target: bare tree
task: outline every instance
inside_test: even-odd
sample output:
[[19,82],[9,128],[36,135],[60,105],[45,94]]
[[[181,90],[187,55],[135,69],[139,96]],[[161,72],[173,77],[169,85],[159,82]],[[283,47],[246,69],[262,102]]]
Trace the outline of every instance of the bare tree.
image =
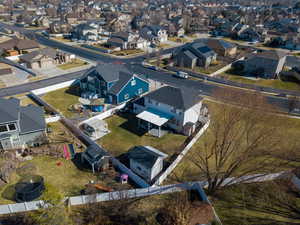
[[[281,162],[272,156],[272,152],[279,152],[281,139],[273,115],[267,112],[276,110],[266,102],[265,98],[257,93],[248,93],[237,91],[222,90],[215,93],[217,99],[229,100],[235,102],[236,106],[224,104],[220,104],[213,109],[212,121],[208,132],[204,142],[197,150],[192,152],[191,159],[192,163],[198,168],[200,177],[208,182],[208,193],[213,194],[222,187],[234,183],[241,182],[240,177],[256,174],[263,175],[267,173],[273,172],[285,166],[285,162]],[[249,181],[255,177],[252,176],[247,178]],[[229,182],[228,178],[232,178]]]

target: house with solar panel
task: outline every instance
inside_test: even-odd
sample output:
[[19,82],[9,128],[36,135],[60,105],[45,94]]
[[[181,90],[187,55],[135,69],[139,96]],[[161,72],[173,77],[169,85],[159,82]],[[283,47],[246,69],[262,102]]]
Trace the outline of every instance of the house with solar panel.
[[79,80],[74,83],[74,85],[78,85],[80,89],[80,93],[82,98],[91,99],[97,99],[102,98],[105,103],[109,104],[113,104],[117,105],[128,101],[141,95],[149,91],[149,82],[144,76],[133,73],[127,69],[125,65],[121,64],[114,64],[108,63],[106,64],[100,64],[88,70]]
[[210,64],[214,62],[215,61],[217,57],[217,53],[212,49],[205,44],[201,42],[192,42],[194,43],[189,43],[179,48],[173,52],[173,57],[177,66],[190,68],[192,69],[197,66],[206,68],[210,66]]
[[204,108],[202,105],[202,98],[199,93],[191,89],[179,88],[168,86],[164,86],[145,95],[133,103],[133,110],[136,115],[139,129],[145,130],[152,135],[157,137],[161,137],[170,130],[189,136],[193,133],[198,125],[203,122],[206,115]]
[[44,112],[42,108],[34,105],[22,106],[20,104],[20,100],[15,98],[6,99],[0,98],[0,150],[5,150],[22,148],[24,146],[36,146],[41,144],[45,141],[46,133],[45,135],[46,125],[44,117]]

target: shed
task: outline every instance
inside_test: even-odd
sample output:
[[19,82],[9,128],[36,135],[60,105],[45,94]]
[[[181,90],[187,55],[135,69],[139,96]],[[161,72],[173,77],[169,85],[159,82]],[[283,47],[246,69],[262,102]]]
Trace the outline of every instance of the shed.
[[130,167],[131,170],[143,178],[150,182],[163,170],[163,160],[168,157],[168,155],[150,146],[137,146],[135,147],[129,151]]
[[93,145],[89,145],[86,150],[82,153],[81,157],[81,161],[82,163],[86,162],[90,164],[94,173],[96,168],[96,170],[98,170],[108,168],[109,164],[109,155],[99,146],[95,144],[91,144]]

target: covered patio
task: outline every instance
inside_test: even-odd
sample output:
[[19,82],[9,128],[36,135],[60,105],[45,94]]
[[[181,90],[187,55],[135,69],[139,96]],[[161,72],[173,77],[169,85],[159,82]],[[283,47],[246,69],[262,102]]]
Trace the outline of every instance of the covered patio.
[[152,135],[158,137],[160,137],[167,133],[167,130],[162,128],[173,116],[163,112],[157,110],[152,108],[148,108],[136,116],[138,119],[138,127],[144,129],[145,129]]

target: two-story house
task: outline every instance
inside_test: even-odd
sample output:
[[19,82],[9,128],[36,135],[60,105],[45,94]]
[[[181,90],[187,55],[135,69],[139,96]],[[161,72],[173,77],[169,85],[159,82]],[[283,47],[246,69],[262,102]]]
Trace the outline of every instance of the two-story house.
[[154,25],[150,25],[152,26],[146,26],[141,29],[140,33],[141,37],[142,37],[147,40],[153,42],[163,43],[167,41],[168,40],[168,36],[167,31],[166,29],[160,26]]
[[281,71],[282,71],[286,61],[286,55],[284,52],[280,51],[263,51],[265,52],[257,53],[252,55],[247,59],[245,60],[244,69],[244,73],[248,75],[258,76],[266,78],[276,78]]
[[111,104],[119,104],[141,95],[149,91],[149,83],[146,78],[141,75],[138,75],[129,71],[124,64],[116,64],[108,63],[106,64],[100,64],[92,68],[85,73],[75,84],[79,83],[80,88],[81,96],[85,98],[104,98],[105,102]]
[[216,60],[217,56],[216,52],[210,48],[205,44],[201,42],[192,42],[194,43],[189,43],[177,49],[173,52],[173,57],[175,60],[176,65],[182,67],[187,67],[192,69],[196,66],[207,68],[212,62]]
[[182,133],[186,135],[190,135],[195,129],[201,117],[202,102],[202,98],[194,91],[190,89],[177,88],[169,86],[164,86],[160,88],[143,96],[143,97],[134,102],[133,107],[133,111],[137,116],[139,123],[140,128],[145,129],[149,132],[153,129],[158,130],[158,137],[162,136],[161,135],[161,128],[166,127],[171,129],[179,133]]
[[138,33],[124,32],[119,32],[111,35],[111,38],[107,40],[107,45],[111,47],[118,47],[123,50],[124,49],[143,49],[147,48],[150,44],[146,39],[141,38],[139,34]]
[[132,149],[129,152],[130,168],[133,172],[137,174],[143,178],[148,182],[151,183],[156,176],[163,170],[163,162],[165,158],[167,158],[168,155],[150,146],[137,146]]
[[42,108],[33,105],[29,105],[24,107],[20,105],[20,100],[14,98],[6,99],[0,98],[0,150],[16,149],[27,145],[32,146],[42,144],[45,139],[45,133],[46,125],[44,117],[44,112]]

